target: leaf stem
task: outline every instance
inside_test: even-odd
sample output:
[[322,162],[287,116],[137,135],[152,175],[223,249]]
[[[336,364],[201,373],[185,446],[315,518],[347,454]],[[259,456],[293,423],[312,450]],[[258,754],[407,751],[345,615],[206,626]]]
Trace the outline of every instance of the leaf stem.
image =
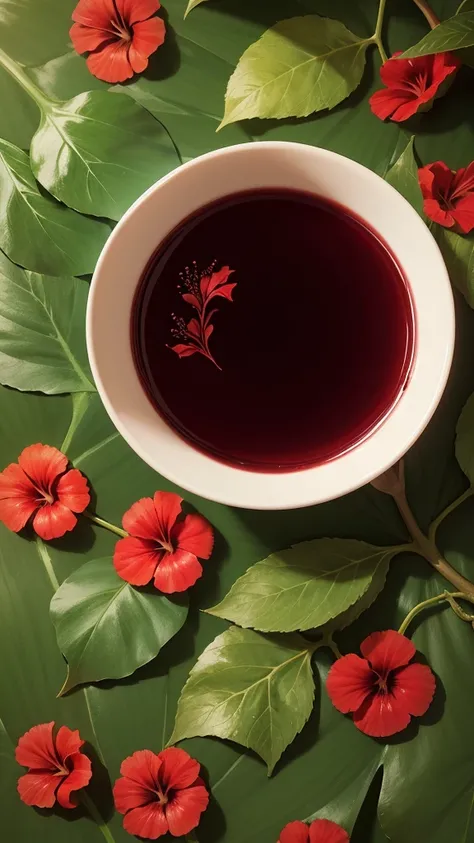
[[121,537],[128,537],[129,534],[124,530],[109,522],[101,518],[87,510],[85,510],[82,514],[95,524],[109,530],[111,532]]
[[423,533],[418,525],[414,516],[409,506],[405,493],[403,489],[399,489],[392,495],[396,503],[400,513],[414,542],[414,549],[419,553],[447,580],[459,590],[473,598],[474,598],[474,584],[457,572],[444,558],[440,553],[434,542]]
[[52,102],[27,75],[22,66],[12,59],[4,50],[0,49],[0,65],[10,74],[35,102],[43,112]]
[[440,24],[440,21],[434,13],[426,1],[427,0],[413,0],[424,16],[430,26],[431,29],[433,29]]
[[428,536],[429,540],[434,542],[435,540],[437,529],[447,516],[465,501],[474,495],[474,488],[470,487],[462,494],[450,504],[434,519],[429,528]]
[[38,553],[42,562],[53,590],[55,593],[59,588],[59,583],[55,573],[53,565],[47,548],[42,539],[37,535],[36,540]]
[[[455,602],[455,598],[461,598],[473,603],[474,603],[474,598],[462,592],[449,592],[445,591],[440,594],[419,603],[409,612],[397,631],[401,634],[404,634],[407,628],[416,615],[428,607],[433,606],[443,601],[446,601],[454,608],[451,601]],[[470,616],[462,617],[462,620],[471,620]],[[456,612],[460,618],[462,616]],[[456,603],[457,608],[459,608]]]
[[384,63],[389,59],[384,49],[382,39],[382,31],[385,9],[386,4],[386,0],[380,0],[379,5],[377,17],[375,31],[372,40],[377,46],[381,58]]
[[92,818],[96,823],[99,829],[108,843],[115,843],[115,840],[113,836],[94,802],[85,790],[80,793],[80,799]]

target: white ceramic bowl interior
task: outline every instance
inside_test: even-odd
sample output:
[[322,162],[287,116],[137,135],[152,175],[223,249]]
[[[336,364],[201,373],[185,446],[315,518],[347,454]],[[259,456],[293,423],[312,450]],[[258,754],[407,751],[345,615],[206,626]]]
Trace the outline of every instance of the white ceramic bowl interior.
[[[174,483],[198,495],[230,505],[258,509],[296,508],[332,499],[358,488],[383,472],[409,449],[430,420],[443,392],[451,363],[454,341],[454,307],[449,278],[439,250],[428,229],[408,202],[382,179],[368,169],[340,155],[312,146],[281,142],[264,142],[236,146],[212,152],[185,164],[155,184],[135,202],[116,227],[100,256],[92,281],[87,314],[87,343],[92,372],[105,408],[119,432],[142,459]],[[335,200],[365,219],[386,241],[407,276],[414,306],[416,327],[416,347],[411,376],[401,398],[378,428],[351,450],[323,465],[287,473],[261,473],[226,465],[194,448],[178,435],[154,410],[140,383],[133,362],[130,338],[130,322],[134,294],[145,266],[161,241],[185,218],[204,205],[233,192],[271,186],[306,190]]]

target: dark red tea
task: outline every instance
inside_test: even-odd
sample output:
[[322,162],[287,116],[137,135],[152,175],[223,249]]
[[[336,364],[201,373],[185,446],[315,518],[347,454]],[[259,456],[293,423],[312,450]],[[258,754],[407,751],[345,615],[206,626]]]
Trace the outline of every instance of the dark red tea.
[[374,231],[345,208],[301,191],[267,189],[235,194],[202,209],[180,225],[154,255],[143,276],[135,301],[132,323],[132,340],[137,370],[152,403],[177,431],[198,447],[223,460],[255,470],[286,471],[317,464],[340,455],[370,432],[392,407],[408,379],[414,343],[414,323],[410,297],[404,277],[392,254]]

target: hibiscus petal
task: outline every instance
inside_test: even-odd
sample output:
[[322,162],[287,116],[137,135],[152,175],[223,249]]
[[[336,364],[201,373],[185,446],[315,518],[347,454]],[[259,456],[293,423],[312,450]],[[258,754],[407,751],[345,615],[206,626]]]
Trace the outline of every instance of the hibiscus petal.
[[471,194],[456,202],[456,207],[450,212],[453,218],[463,233],[468,234],[474,227],[474,191]]
[[9,464],[0,475],[0,519],[8,529],[17,532],[23,528],[31,516],[39,506],[39,496],[32,483],[22,469],[16,464]]
[[451,228],[456,224],[452,212],[446,209],[442,208],[436,199],[425,199],[423,205],[423,210],[427,217],[437,223],[447,228]]
[[195,786],[189,787],[183,790],[179,790],[174,793],[165,807],[166,820],[167,820],[171,834],[177,837],[185,835],[198,826],[201,814],[207,808],[209,801],[209,793],[202,783]]
[[391,116],[396,109],[407,102],[411,101],[410,94],[398,90],[394,91],[390,89],[386,90],[384,89],[374,93],[369,100],[369,104],[372,111],[379,119],[384,120]]
[[129,42],[119,41],[105,44],[102,48],[90,54],[86,61],[88,68],[92,74],[103,81],[113,84],[125,81],[133,76],[133,71],[128,58]]
[[158,49],[164,42],[166,33],[165,24],[161,18],[155,17],[150,20],[137,23],[133,26],[133,37],[129,52],[129,59],[133,70],[137,73],[142,72],[148,66],[148,57]]
[[114,801],[117,811],[123,814],[132,809],[146,805],[154,799],[149,788],[142,787],[130,778],[125,777],[117,780],[113,788]]
[[77,806],[78,802],[77,796],[72,798],[70,796],[71,792],[79,790],[88,785],[92,776],[92,768],[90,758],[81,752],[77,752],[69,757],[69,763],[74,766],[70,774],[62,780],[57,792],[57,799],[59,804],[66,809],[71,809]]
[[370,663],[373,669],[380,675],[386,675],[389,671],[407,664],[412,659],[416,652],[414,644],[405,636],[394,630],[390,629],[385,631],[375,632],[368,636],[362,643],[360,647],[362,654]]
[[286,825],[281,832],[278,843],[309,843],[309,828],[306,823],[299,821],[293,821]]
[[380,76],[384,84],[389,88],[403,89],[411,92],[411,96],[415,96],[411,86],[414,82],[417,83],[419,79],[425,76],[430,76],[433,62],[433,57],[430,55],[414,58],[416,59],[401,59],[393,57],[384,63],[380,70]]
[[163,553],[157,550],[154,542],[132,537],[128,537],[119,540],[115,546],[113,561],[115,569],[120,577],[133,585],[146,585],[152,578]]
[[115,0],[118,11],[127,25],[132,25],[138,22],[144,21],[156,13],[160,8],[160,4],[159,0]]
[[339,825],[329,820],[323,819],[317,819],[310,825],[309,834],[309,843],[349,843],[349,837],[346,831]]
[[53,733],[54,721],[34,726],[23,735],[19,740],[15,752],[15,758],[18,764],[30,768],[44,770],[52,770],[57,771],[58,766],[58,761],[53,740]]
[[200,764],[195,760],[191,758],[187,752],[182,749],[175,747],[171,747],[160,752],[159,757],[161,761],[161,766],[159,778],[162,783],[164,788],[181,789],[186,788],[193,784],[199,776],[200,768]]
[[57,733],[55,741],[56,753],[61,762],[64,762],[71,754],[78,753],[84,742],[80,737],[78,730],[72,730],[65,726],[61,726]]
[[175,493],[159,491],[154,494],[153,500],[156,513],[160,526],[161,535],[165,541],[169,541],[169,537],[177,519],[181,512],[182,498]]
[[399,105],[393,113],[391,119],[396,122],[403,122],[415,115],[423,104],[427,104],[429,100],[433,100],[435,95],[427,94],[429,95],[414,98]]
[[354,654],[349,654],[337,660],[330,669],[326,683],[327,692],[334,706],[344,714],[358,709],[371,691],[374,681],[374,674],[367,661]]
[[73,469],[66,472],[60,479],[56,488],[56,494],[59,501],[75,513],[82,513],[90,503],[90,498],[89,489],[86,477],[78,469]]
[[55,501],[52,505],[46,504],[39,509],[33,520],[33,527],[36,533],[44,540],[49,541],[49,540],[62,537],[66,532],[72,530],[75,526],[77,522],[77,518],[68,508],[58,501]]
[[70,29],[69,34],[74,48],[77,53],[81,54],[95,50],[107,41],[111,40],[115,40],[110,32],[99,29],[94,29],[88,26],[85,26],[79,23],[74,23]]
[[142,787],[154,792],[158,781],[158,776],[162,763],[161,758],[161,754],[156,754],[149,750],[140,750],[135,752],[123,761],[120,769],[121,775],[133,781]]
[[405,729],[411,718],[404,704],[399,702],[390,693],[376,693],[365,701],[357,712],[353,716],[354,723],[359,730],[373,737],[387,737]]
[[452,184],[452,193],[451,198],[460,198],[467,193],[470,193],[474,191],[474,161],[465,168],[461,168],[455,172]]
[[172,540],[178,549],[187,551],[203,559],[208,559],[211,555],[214,543],[214,538],[213,529],[209,522],[202,516],[198,514],[188,514],[184,520],[176,524],[172,531]]
[[408,713],[415,716],[421,716],[427,711],[432,701],[435,692],[436,684],[435,677],[429,666],[415,663],[402,668],[396,672],[393,683],[392,694],[396,702],[404,705]]
[[123,821],[123,827],[128,833],[142,838],[151,839],[156,839],[168,832],[168,824],[163,809],[158,802],[153,802],[141,807],[133,809],[126,814]]
[[182,550],[178,550],[171,554],[166,553],[156,569],[154,580],[155,587],[164,593],[168,594],[176,592],[182,592],[193,586],[202,574],[202,567],[194,554]]
[[69,459],[56,448],[51,446],[38,443],[27,447],[23,450],[18,459],[18,463],[31,480],[35,486],[45,492],[51,493],[52,486],[57,477],[66,470]]
[[139,500],[133,504],[127,512],[123,515],[122,522],[124,529],[134,537],[156,541],[160,539],[165,540],[161,533],[161,529],[152,498],[147,497]]
[[52,808],[56,800],[55,793],[61,780],[52,773],[42,772],[30,772],[19,778],[17,786],[17,789],[21,799],[26,805],[44,808]]
[[100,29],[107,30],[115,34],[110,22],[117,21],[117,16],[114,4],[114,0],[79,0],[78,4],[75,8],[72,14],[72,18],[74,21],[94,29]]

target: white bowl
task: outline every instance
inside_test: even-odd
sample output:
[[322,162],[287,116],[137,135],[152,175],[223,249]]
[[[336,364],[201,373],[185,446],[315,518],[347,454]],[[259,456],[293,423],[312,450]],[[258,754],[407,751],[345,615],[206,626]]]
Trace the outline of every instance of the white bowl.
[[[87,311],[87,343],[91,367],[100,396],[116,428],[141,458],[169,480],[197,495],[230,505],[258,509],[292,509],[334,499],[369,482],[397,461],[419,437],[435,410],[445,386],[451,364],[455,330],[452,291],[442,256],[429,230],[408,202],[380,177],[354,161],[326,150],[296,143],[266,142],[232,146],[201,156],[164,177],[138,199],[120,221],[105,246],[93,276]],[[261,187],[282,187],[305,190],[339,202],[368,222],[384,238],[404,271],[409,284],[415,313],[415,353],[410,377],[403,394],[381,424],[364,440],[334,460],[298,471],[279,473],[251,471],[225,464],[194,448],[172,429],[153,408],[142,387],[133,362],[130,335],[132,304],[143,269],[161,241],[184,219],[204,205],[234,192]]]

